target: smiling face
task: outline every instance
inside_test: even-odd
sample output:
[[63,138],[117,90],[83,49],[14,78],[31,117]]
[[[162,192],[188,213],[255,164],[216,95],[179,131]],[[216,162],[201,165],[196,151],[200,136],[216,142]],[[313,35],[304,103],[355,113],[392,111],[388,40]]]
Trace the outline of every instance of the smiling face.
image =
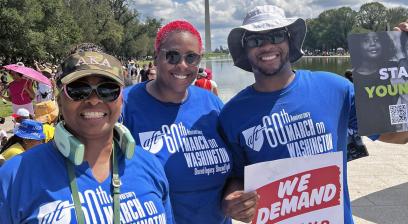
[[287,37],[282,43],[273,44],[267,41],[259,47],[255,47],[251,48],[247,47],[246,51],[248,55],[248,59],[252,67],[253,72],[256,74],[261,74],[267,76],[272,76],[277,74],[282,71],[282,69],[289,63],[289,45]]
[[364,38],[361,46],[362,46],[363,53],[364,51],[367,58],[375,59],[379,57],[382,53],[382,47],[380,43],[380,39],[376,33],[372,32],[369,32]]
[[[159,85],[161,89],[166,91],[166,94],[171,94],[175,95],[184,94],[189,86],[190,86],[196,77],[198,72],[198,66],[188,64],[185,60],[185,56],[190,53],[201,54],[200,49],[199,42],[195,36],[190,33],[186,31],[179,32],[175,31],[171,32],[160,46],[158,52],[156,52],[155,63],[157,70],[157,76],[156,81],[158,86]],[[170,51],[176,51],[182,55],[183,55],[182,59],[179,63],[175,64],[171,64],[167,61],[166,57],[166,53]]]
[[[94,90],[90,97],[86,99],[77,101],[72,100],[63,92],[59,95],[58,104],[64,119],[66,128],[74,135],[81,140],[82,139],[104,138],[112,136],[114,125],[120,116],[122,103],[122,94],[115,100],[111,102],[105,102],[98,97]],[[96,76],[87,76],[76,81],[85,82],[94,85],[104,82],[111,82],[113,80]]]

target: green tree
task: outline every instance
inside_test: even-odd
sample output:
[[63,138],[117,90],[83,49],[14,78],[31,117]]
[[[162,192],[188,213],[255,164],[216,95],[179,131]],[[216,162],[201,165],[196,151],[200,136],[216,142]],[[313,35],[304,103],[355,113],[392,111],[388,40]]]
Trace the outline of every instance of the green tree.
[[36,46],[38,50],[37,53],[32,56],[36,58],[54,61],[59,58],[64,57],[69,47],[80,40],[81,34],[78,26],[71,14],[66,11],[64,2],[60,0],[40,0],[42,18],[32,27],[37,33],[42,34],[43,38],[39,45]]
[[337,19],[339,23],[338,29],[339,39],[337,47],[341,47],[345,49],[348,49],[348,44],[347,39],[348,35],[352,30],[356,20],[357,12],[348,7],[342,7],[337,10]]
[[307,34],[304,41],[303,48],[307,50],[319,49],[321,48],[319,45],[320,36],[319,23],[317,19],[306,19],[307,30]]
[[70,0],[68,6],[77,23],[80,28],[82,35],[81,41],[86,42],[91,42],[101,44],[110,52],[115,52],[120,45],[123,35],[123,26],[116,20],[112,9],[109,0]]
[[400,7],[394,7],[396,8],[391,8],[387,10],[387,22],[391,30],[395,27],[402,21],[406,21],[408,18],[408,8]]
[[146,33],[149,40],[147,43],[146,55],[153,55],[154,53],[154,43],[156,35],[158,31],[161,26],[163,20],[161,19],[151,18],[147,18],[141,29],[143,33]]
[[30,62],[34,59],[52,60],[62,55],[70,44],[77,41],[79,36],[77,27],[71,16],[65,12],[65,7],[62,0],[43,0],[39,1],[31,0],[18,0],[14,1],[0,0],[0,56],[5,57],[5,63],[11,63],[21,59],[26,62]]
[[386,29],[387,15],[387,10],[385,6],[378,2],[371,2],[373,3],[368,3],[364,4],[361,6],[356,18],[356,26],[359,27],[369,30],[374,31],[385,31]]
[[154,49],[154,37],[163,20],[154,18],[147,18],[144,22],[140,21],[138,11],[129,8],[127,0],[0,0],[0,63],[10,63],[18,61],[30,62],[34,60],[57,61],[65,56],[66,52],[73,46],[83,42],[92,42],[104,46],[108,52],[120,57],[136,57],[153,55]]
[[39,4],[34,1],[19,0],[13,1],[1,0],[0,3],[0,51],[7,63],[13,62],[28,55],[26,50],[31,50],[31,47],[23,48],[21,46],[35,42],[36,39],[39,35],[34,31],[29,28],[37,21],[40,20],[41,16],[38,12]]
[[348,7],[344,7],[337,9],[333,9],[327,10],[323,12],[315,19],[310,19],[306,20],[308,28],[308,34],[305,41],[305,49],[319,49],[324,50],[335,49],[341,47],[347,49],[347,37],[348,33],[352,30],[354,24],[356,13],[355,11]]

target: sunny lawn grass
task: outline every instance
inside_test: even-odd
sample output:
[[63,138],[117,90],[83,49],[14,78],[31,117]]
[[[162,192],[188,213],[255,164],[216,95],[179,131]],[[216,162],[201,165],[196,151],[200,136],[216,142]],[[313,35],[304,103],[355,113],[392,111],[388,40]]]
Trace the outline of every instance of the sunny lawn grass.
[[4,117],[11,116],[12,112],[12,108],[10,103],[9,102],[5,104],[0,100],[0,117]]

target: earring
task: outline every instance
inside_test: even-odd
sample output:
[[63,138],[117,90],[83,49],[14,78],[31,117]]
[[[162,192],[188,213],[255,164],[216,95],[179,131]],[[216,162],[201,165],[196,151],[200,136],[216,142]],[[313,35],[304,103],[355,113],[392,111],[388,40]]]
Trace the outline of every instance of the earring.
[[121,113],[119,118],[118,119],[118,123],[123,124],[123,119],[124,121],[123,114]]
[[65,121],[64,120],[62,113],[59,113],[57,119],[57,123],[61,121]]

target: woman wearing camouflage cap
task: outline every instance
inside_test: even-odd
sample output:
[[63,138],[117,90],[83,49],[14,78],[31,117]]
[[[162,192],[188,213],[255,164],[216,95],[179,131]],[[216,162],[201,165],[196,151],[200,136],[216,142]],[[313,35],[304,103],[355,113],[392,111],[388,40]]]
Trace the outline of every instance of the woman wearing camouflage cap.
[[59,91],[57,100],[63,120],[57,123],[54,140],[36,147],[26,153],[16,156],[0,169],[0,223],[135,223],[139,222],[148,223],[158,222],[163,223],[172,223],[171,208],[168,193],[168,184],[163,169],[155,157],[139,148],[135,148],[133,139],[125,127],[117,122],[121,112],[122,100],[122,90],[124,83],[120,62],[115,58],[102,52],[92,45],[87,44],[80,47],[61,64],[61,71],[56,78]]

